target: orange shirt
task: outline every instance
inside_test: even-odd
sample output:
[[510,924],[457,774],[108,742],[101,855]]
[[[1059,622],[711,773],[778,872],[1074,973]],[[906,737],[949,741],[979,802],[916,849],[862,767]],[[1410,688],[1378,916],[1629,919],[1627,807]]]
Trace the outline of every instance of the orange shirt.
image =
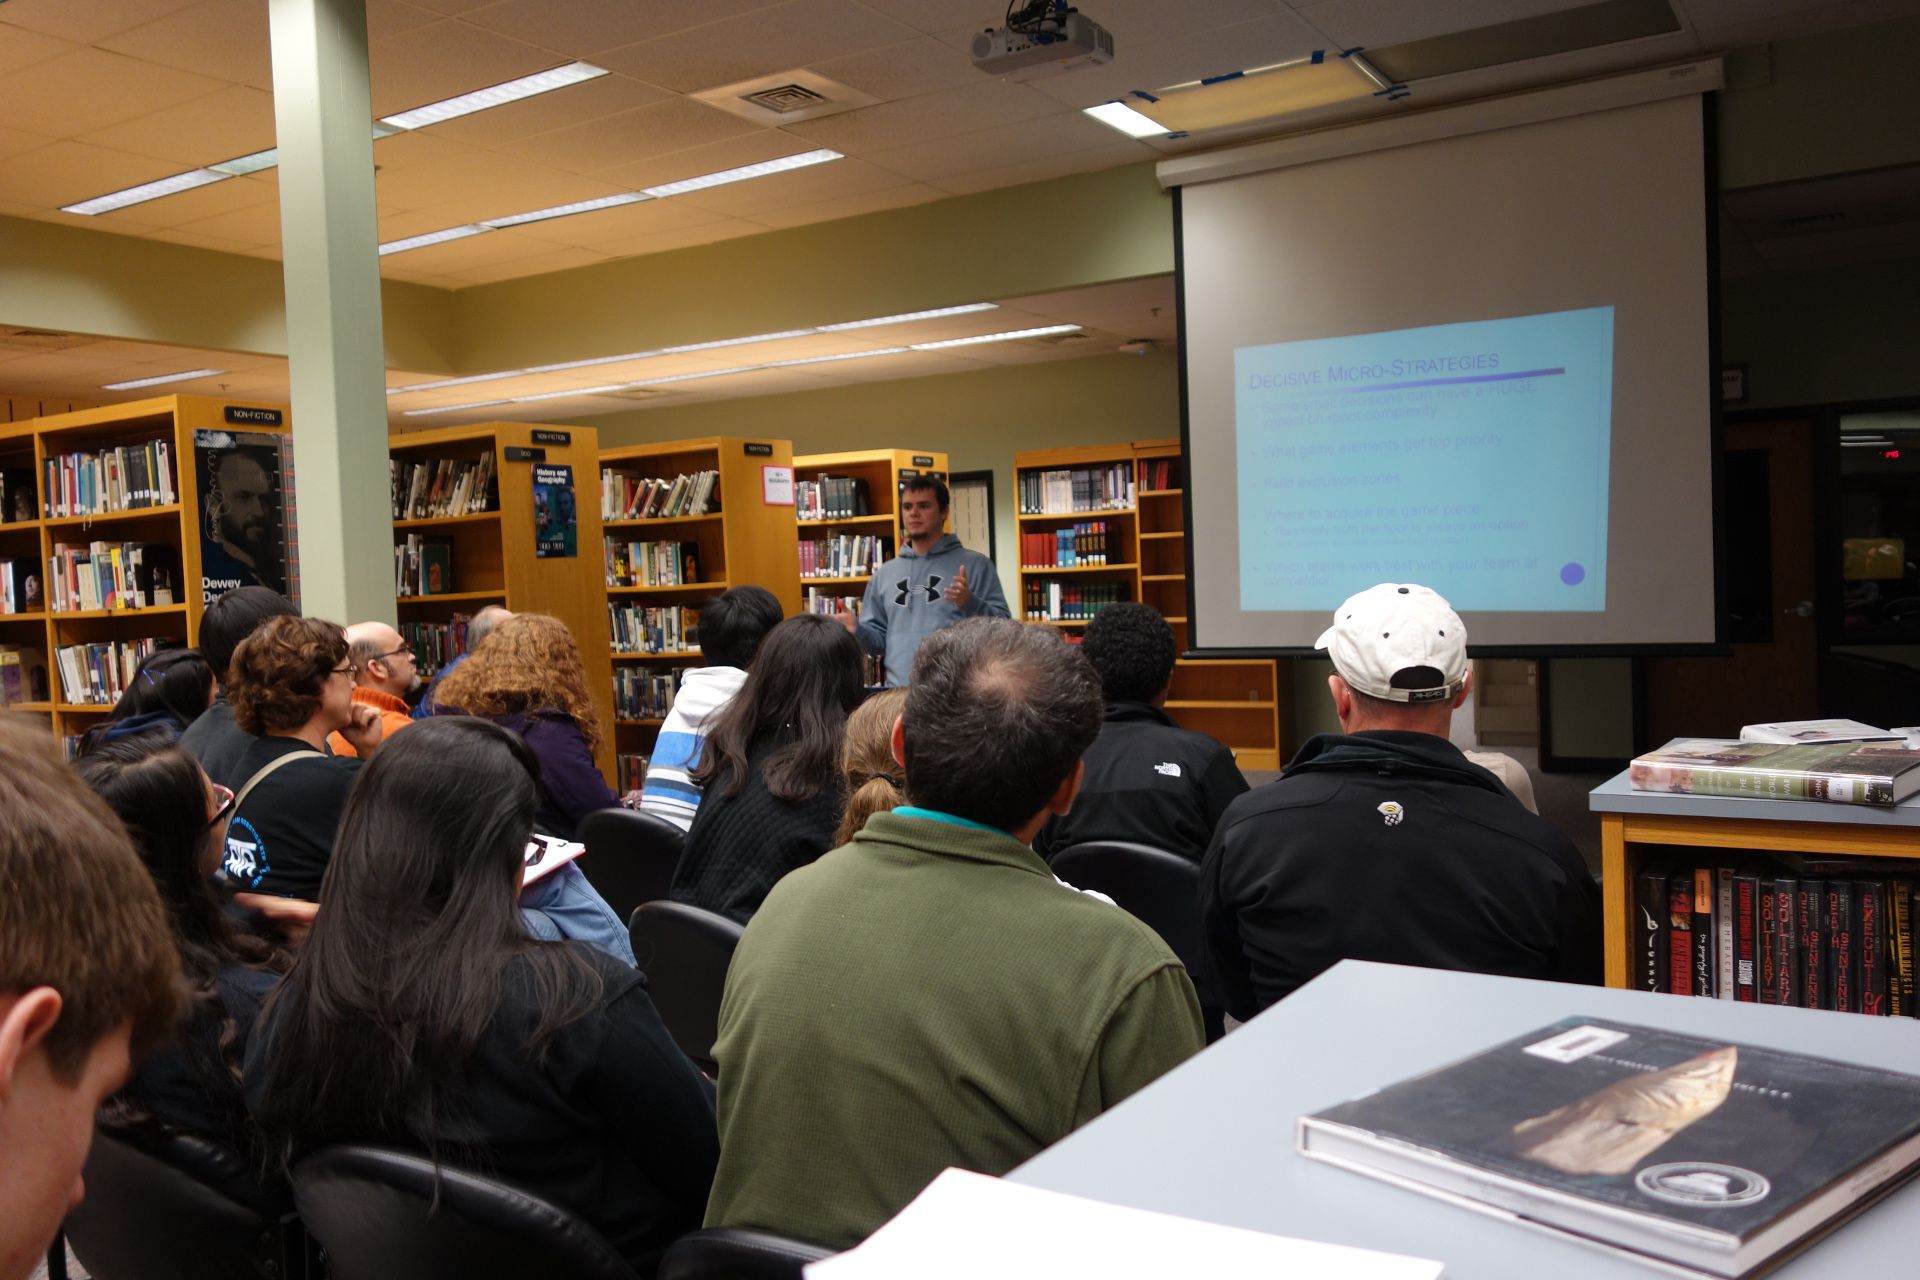
[[[411,723],[410,709],[404,699],[377,689],[357,686],[352,695],[354,703],[373,706],[379,711],[384,730],[383,741]],[[338,731],[329,735],[328,743],[335,755],[350,757],[357,756],[357,752]]]

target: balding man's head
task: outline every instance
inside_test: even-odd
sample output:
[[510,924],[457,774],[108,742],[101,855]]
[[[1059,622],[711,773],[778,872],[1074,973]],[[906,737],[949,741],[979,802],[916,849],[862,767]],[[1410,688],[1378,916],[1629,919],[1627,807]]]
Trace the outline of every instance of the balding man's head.
[[406,697],[420,682],[413,653],[399,632],[392,625],[379,621],[354,623],[344,631],[355,670],[356,686],[380,690],[397,697]]
[[478,611],[468,622],[466,641],[466,651],[471,652],[494,628],[514,615],[503,606],[489,605]]

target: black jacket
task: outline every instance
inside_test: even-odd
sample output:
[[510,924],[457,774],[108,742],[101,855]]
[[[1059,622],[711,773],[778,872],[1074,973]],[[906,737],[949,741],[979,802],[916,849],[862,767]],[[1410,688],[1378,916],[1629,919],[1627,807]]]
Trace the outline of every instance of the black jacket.
[[1229,750],[1208,735],[1180,729],[1164,712],[1146,703],[1118,702],[1108,705],[1102,730],[1084,756],[1085,780],[1069,814],[1050,818],[1034,841],[1034,850],[1048,860],[1069,845],[1099,840],[1143,843],[1199,861],[1229,803],[1249,789]]
[[1231,805],[1203,860],[1200,891],[1204,945],[1202,969],[1230,1013],[1244,1020],[1287,995],[1343,958],[1595,984],[1602,979],[1601,898],[1582,858],[1562,834],[1523,807],[1497,779],[1440,737],[1402,731],[1372,731],[1354,735],[1319,735],[1307,741],[1280,779],[1248,794]]
[[775,884],[786,874],[814,861],[832,847],[846,799],[837,783],[822,788],[813,798],[796,802],[781,800],[769,792],[764,773],[765,760],[782,744],[777,736],[765,736],[749,745],[747,777],[738,795],[726,795],[727,785],[717,780],[707,785],[670,884],[669,898],[748,923]]

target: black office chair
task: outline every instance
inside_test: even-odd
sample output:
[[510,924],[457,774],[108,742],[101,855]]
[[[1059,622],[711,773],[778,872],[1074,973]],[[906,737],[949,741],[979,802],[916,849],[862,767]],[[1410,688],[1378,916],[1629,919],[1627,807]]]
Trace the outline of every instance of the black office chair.
[[765,1232],[734,1228],[716,1228],[696,1231],[680,1239],[663,1254],[657,1280],[801,1280],[805,1264],[832,1256],[832,1250]]
[[576,836],[587,847],[576,865],[621,919],[627,919],[640,904],[665,898],[682,849],[685,834],[673,824],[655,815],[622,808],[612,808],[593,812],[580,822]]
[[533,1276],[562,1280],[637,1280],[633,1269],[596,1229],[566,1210],[504,1183],[434,1163],[423,1155],[370,1145],[336,1145],[317,1150],[299,1162],[293,1173],[293,1196],[307,1228],[325,1250],[330,1280],[525,1280]]
[[1199,866],[1187,858],[1155,847],[1119,841],[1095,841],[1070,846],[1056,854],[1049,865],[1055,875],[1077,888],[1100,891],[1155,930],[1187,969],[1200,996],[1208,1042],[1216,1041],[1224,1031],[1222,1012],[1200,979],[1201,934],[1198,905]]
[[710,1075],[716,1071],[712,1053],[728,968],[744,927],[728,918],[684,903],[663,900],[643,903],[630,919],[630,938],[638,966],[647,976],[650,995],[665,1025],[681,1049]]
[[280,1280],[305,1274],[305,1238],[283,1188],[264,1188],[244,1157],[221,1145],[189,1135],[99,1129],[83,1170],[87,1196],[67,1217],[63,1232],[77,1259],[95,1280]]

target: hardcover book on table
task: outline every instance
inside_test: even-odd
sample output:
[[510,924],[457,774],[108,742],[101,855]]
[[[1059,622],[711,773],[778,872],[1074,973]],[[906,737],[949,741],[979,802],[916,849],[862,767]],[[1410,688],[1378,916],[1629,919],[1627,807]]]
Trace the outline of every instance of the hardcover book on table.
[[1847,742],[1790,745],[1721,739],[1679,738],[1630,762],[1629,779],[1632,789],[1746,798],[1794,799],[1887,806],[1899,803],[1920,789],[1920,751],[1908,750],[1903,744]]
[[1475,1056],[1301,1119],[1296,1137],[1302,1154],[1430,1195],[1672,1268],[1714,1277],[1745,1277],[1773,1266],[1905,1180],[1920,1163],[1920,1077],[1606,1020],[1569,1018]]
[[1824,719],[1773,723],[1743,726],[1739,736],[1742,741],[1789,745],[1807,743],[1879,741],[1902,741],[1904,736],[1900,731],[1882,729],[1849,719]]

